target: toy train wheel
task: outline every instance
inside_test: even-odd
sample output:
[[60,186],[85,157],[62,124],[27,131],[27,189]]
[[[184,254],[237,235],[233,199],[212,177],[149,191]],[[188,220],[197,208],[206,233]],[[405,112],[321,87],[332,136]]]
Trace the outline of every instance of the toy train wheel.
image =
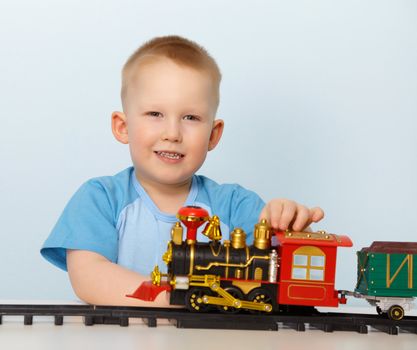
[[401,320],[404,316],[404,310],[401,306],[397,305],[392,305],[388,310],[388,316],[391,320],[395,320],[396,321]]
[[[270,292],[265,289],[261,288],[254,288],[248,295],[248,300],[257,303],[266,303],[270,304],[274,307],[275,304]],[[265,313],[262,311],[254,310],[250,310],[251,313],[259,314],[260,313]]]
[[189,290],[186,294],[185,298],[186,304],[187,309],[192,312],[206,312],[210,309],[210,305],[204,303],[203,299],[205,295],[212,295],[211,289],[205,288],[194,287]]
[[[229,287],[225,288],[225,292],[226,291],[235,298],[238,299],[243,300],[244,296],[241,290],[235,287]],[[232,313],[237,313],[242,309],[229,306],[218,306],[219,310],[224,313],[229,313],[234,314]]]

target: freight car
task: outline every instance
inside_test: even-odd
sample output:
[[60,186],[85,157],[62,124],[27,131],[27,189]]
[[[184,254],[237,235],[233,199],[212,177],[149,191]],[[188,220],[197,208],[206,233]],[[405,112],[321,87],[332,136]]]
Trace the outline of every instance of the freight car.
[[415,283],[417,280],[417,274],[414,268],[416,261],[417,247],[417,243],[391,242],[382,242],[373,242],[371,246],[363,249],[357,253],[358,260],[357,271],[357,284],[354,293],[347,293],[347,294],[366,299],[371,305],[376,306],[377,314],[387,314],[390,319],[399,320],[403,318],[405,311],[409,311],[412,309],[414,298],[417,294],[417,287]]
[[[180,221],[175,224],[171,233],[171,239],[163,259],[167,265],[167,273],[161,273],[157,265],[151,275],[152,281],[144,282],[130,297],[151,301],[162,291],[170,292],[170,305],[185,305],[191,312],[205,312],[215,308],[225,313],[234,313],[244,310],[254,313],[295,312],[312,312],[315,307],[335,307],[346,302],[346,295],[364,298],[377,307],[377,311],[394,320],[400,320],[404,315],[404,310],[409,310],[416,292],[413,288],[413,249],[417,249],[417,244],[408,244],[408,250],[399,251],[399,245],[376,242],[370,247],[358,252],[358,283],[354,292],[335,289],[337,247],[352,247],[350,237],[328,233],[324,231],[312,232],[273,231],[265,220],[255,225],[253,245],[247,245],[246,234],[242,229],[237,228],[230,233],[230,239],[221,243],[220,219],[216,216],[210,217],[205,209],[193,206],[180,208],[178,215]],[[198,242],[196,238],[198,228],[207,222],[202,233],[209,238],[209,242]],[[182,223],[186,227],[187,233],[184,239]],[[385,265],[385,270],[379,267],[381,263]],[[403,268],[407,263],[408,271]]]

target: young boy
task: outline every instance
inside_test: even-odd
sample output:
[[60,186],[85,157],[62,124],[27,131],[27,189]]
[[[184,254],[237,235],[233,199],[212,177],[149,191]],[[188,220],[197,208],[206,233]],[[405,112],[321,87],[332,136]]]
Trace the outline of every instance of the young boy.
[[[113,176],[92,179],[84,184],[73,196],[41,250],[42,255],[49,261],[68,272],[74,290],[80,299],[92,304],[111,305],[145,305],[149,303],[125,297],[146,280],[155,265],[164,266],[161,260],[178,209],[185,205],[197,205],[206,208],[210,215],[218,215],[222,221],[221,227],[224,238],[236,227],[242,227],[249,235],[260,218],[266,218],[273,228],[300,230],[322,219],[325,213],[319,208],[309,209],[292,201],[281,199],[275,199],[266,204],[254,193],[236,185],[220,185],[209,179],[195,174],[202,165],[208,152],[214,149],[222,136],[224,121],[215,118],[219,100],[220,71],[214,59],[201,47],[192,41],[176,36],[156,38],[144,44],[127,60],[122,72],[122,97],[123,112],[113,112],[112,117],[112,131],[118,141],[129,146],[133,166]],[[165,306],[169,304],[162,294],[153,305]]]

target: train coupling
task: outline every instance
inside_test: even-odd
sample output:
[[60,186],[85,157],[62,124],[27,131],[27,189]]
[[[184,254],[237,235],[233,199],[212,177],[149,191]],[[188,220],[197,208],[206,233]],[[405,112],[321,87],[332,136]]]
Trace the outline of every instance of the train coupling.
[[350,295],[351,292],[344,290],[341,290],[337,291],[339,295],[338,298],[339,305],[340,304],[346,304],[347,302],[347,297],[345,296]]

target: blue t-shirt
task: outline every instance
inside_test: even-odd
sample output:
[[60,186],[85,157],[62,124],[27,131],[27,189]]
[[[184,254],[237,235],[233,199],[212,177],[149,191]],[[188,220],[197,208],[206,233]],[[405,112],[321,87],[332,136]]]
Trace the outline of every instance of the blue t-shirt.
[[[166,249],[172,226],[177,220],[175,215],[169,215],[160,211],[136,178],[133,166],[113,176],[100,177],[92,179],[83,184],[70,200],[41,250],[43,257],[60,268],[66,270],[66,249],[73,249],[93,251],[120,265],[145,275],[149,274],[157,264],[164,271],[165,265],[162,261],[162,256]],[[221,230],[224,238],[228,238],[231,231],[237,227],[243,228],[248,236],[248,242],[252,241],[252,231],[264,204],[258,195],[235,184],[220,185],[204,176],[194,175],[189,195],[184,205],[194,205],[202,207],[207,210],[210,216],[219,215],[221,222]],[[199,233],[196,240],[202,241],[207,238]]]

